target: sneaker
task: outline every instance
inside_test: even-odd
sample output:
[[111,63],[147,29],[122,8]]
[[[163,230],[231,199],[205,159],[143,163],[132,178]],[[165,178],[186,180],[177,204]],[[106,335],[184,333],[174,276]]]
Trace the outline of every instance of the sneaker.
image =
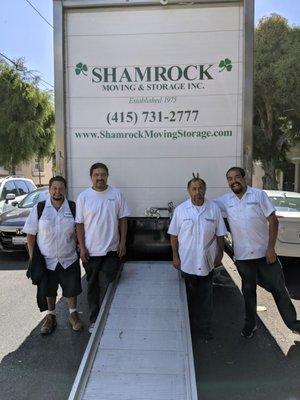
[[252,328],[250,328],[246,326],[244,326],[243,330],[241,332],[241,336],[247,338],[252,338],[254,334],[257,329],[257,326],[255,326]]
[[47,314],[44,321],[43,325],[42,325],[40,333],[43,335],[51,334],[57,326],[56,317],[54,314]]
[[72,312],[69,317],[69,322],[71,326],[74,331],[78,331],[83,329],[83,324],[81,320],[80,319],[79,315],[77,311]]
[[89,333],[92,333],[94,329],[95,323],[91,323],[89,327]]

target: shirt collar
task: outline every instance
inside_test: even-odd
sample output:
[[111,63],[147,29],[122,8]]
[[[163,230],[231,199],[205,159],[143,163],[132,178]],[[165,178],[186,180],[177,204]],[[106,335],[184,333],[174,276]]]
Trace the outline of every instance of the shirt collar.
[[[193,208],[195,206],[192,202],[191,199],[188,199],[186,202],[185,208],[190,209],[188,208]],[[204,203],[202,205],[205,209],[206,207],[207,202],[206,199],[204,199]]]
[[[50,208],[48,207],[53,207],[55,208],[52,204],[50,195],[49,197],[47,197],[45,205],[45,207]],[[67,204],[67,200],[65,197],[64,201],[61,206],[60,209],[66,208]]]

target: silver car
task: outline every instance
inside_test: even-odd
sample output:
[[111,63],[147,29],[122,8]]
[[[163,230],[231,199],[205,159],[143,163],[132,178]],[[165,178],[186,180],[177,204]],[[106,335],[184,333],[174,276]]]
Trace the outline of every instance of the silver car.
[[9,177],[0,178],[0,214],[1,214],[9,210],[14,208],[26,195],[36,189],[36,186],[32,180],[24,177],[14,176],[7,176]]
[[279,256],[288,257],[300,257],[300,193],[284,191],[264,190],[273,203],[276,209],[276,214],[279,224],[278,238],[276,244],[276,251]]
[[48,187],[41,187],[30,193],[15,207],[13,209],[1,214],[0,217],[0,251],[6,252],[25,251],[26,249],[26,235],[23,231],[24,224],[30,212],[34,205],[41,201],[46,200],[49,195]]

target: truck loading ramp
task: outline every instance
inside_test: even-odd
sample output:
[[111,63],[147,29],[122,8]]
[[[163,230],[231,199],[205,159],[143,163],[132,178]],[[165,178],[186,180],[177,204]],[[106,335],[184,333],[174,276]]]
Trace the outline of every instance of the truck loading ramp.
[[105,297],[94,329],[85,352],[68,400],[82,399],[89,400],[95,399],[100,400],[197,400],[197,395],[187,302],[184,282],[179,272],[172,267],[170,262],[150,262],[129,262],[124,264],[123,270],[119,278],[109,286]]

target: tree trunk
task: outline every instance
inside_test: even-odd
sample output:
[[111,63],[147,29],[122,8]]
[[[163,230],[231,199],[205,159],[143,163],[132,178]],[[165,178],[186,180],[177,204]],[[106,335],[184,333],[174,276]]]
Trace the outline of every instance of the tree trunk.
[[264,176],[262,177],[263,183],[263,189],[279,190],[278,189],[278,183],[276,177],[276,171],[274,166],[272,160],[268,161],[263,161],[262,163],[262,167],[264,171]]
[[41,159],[42,158],[38,157],[38,167],[39,181],[39,186],[41,186]]

